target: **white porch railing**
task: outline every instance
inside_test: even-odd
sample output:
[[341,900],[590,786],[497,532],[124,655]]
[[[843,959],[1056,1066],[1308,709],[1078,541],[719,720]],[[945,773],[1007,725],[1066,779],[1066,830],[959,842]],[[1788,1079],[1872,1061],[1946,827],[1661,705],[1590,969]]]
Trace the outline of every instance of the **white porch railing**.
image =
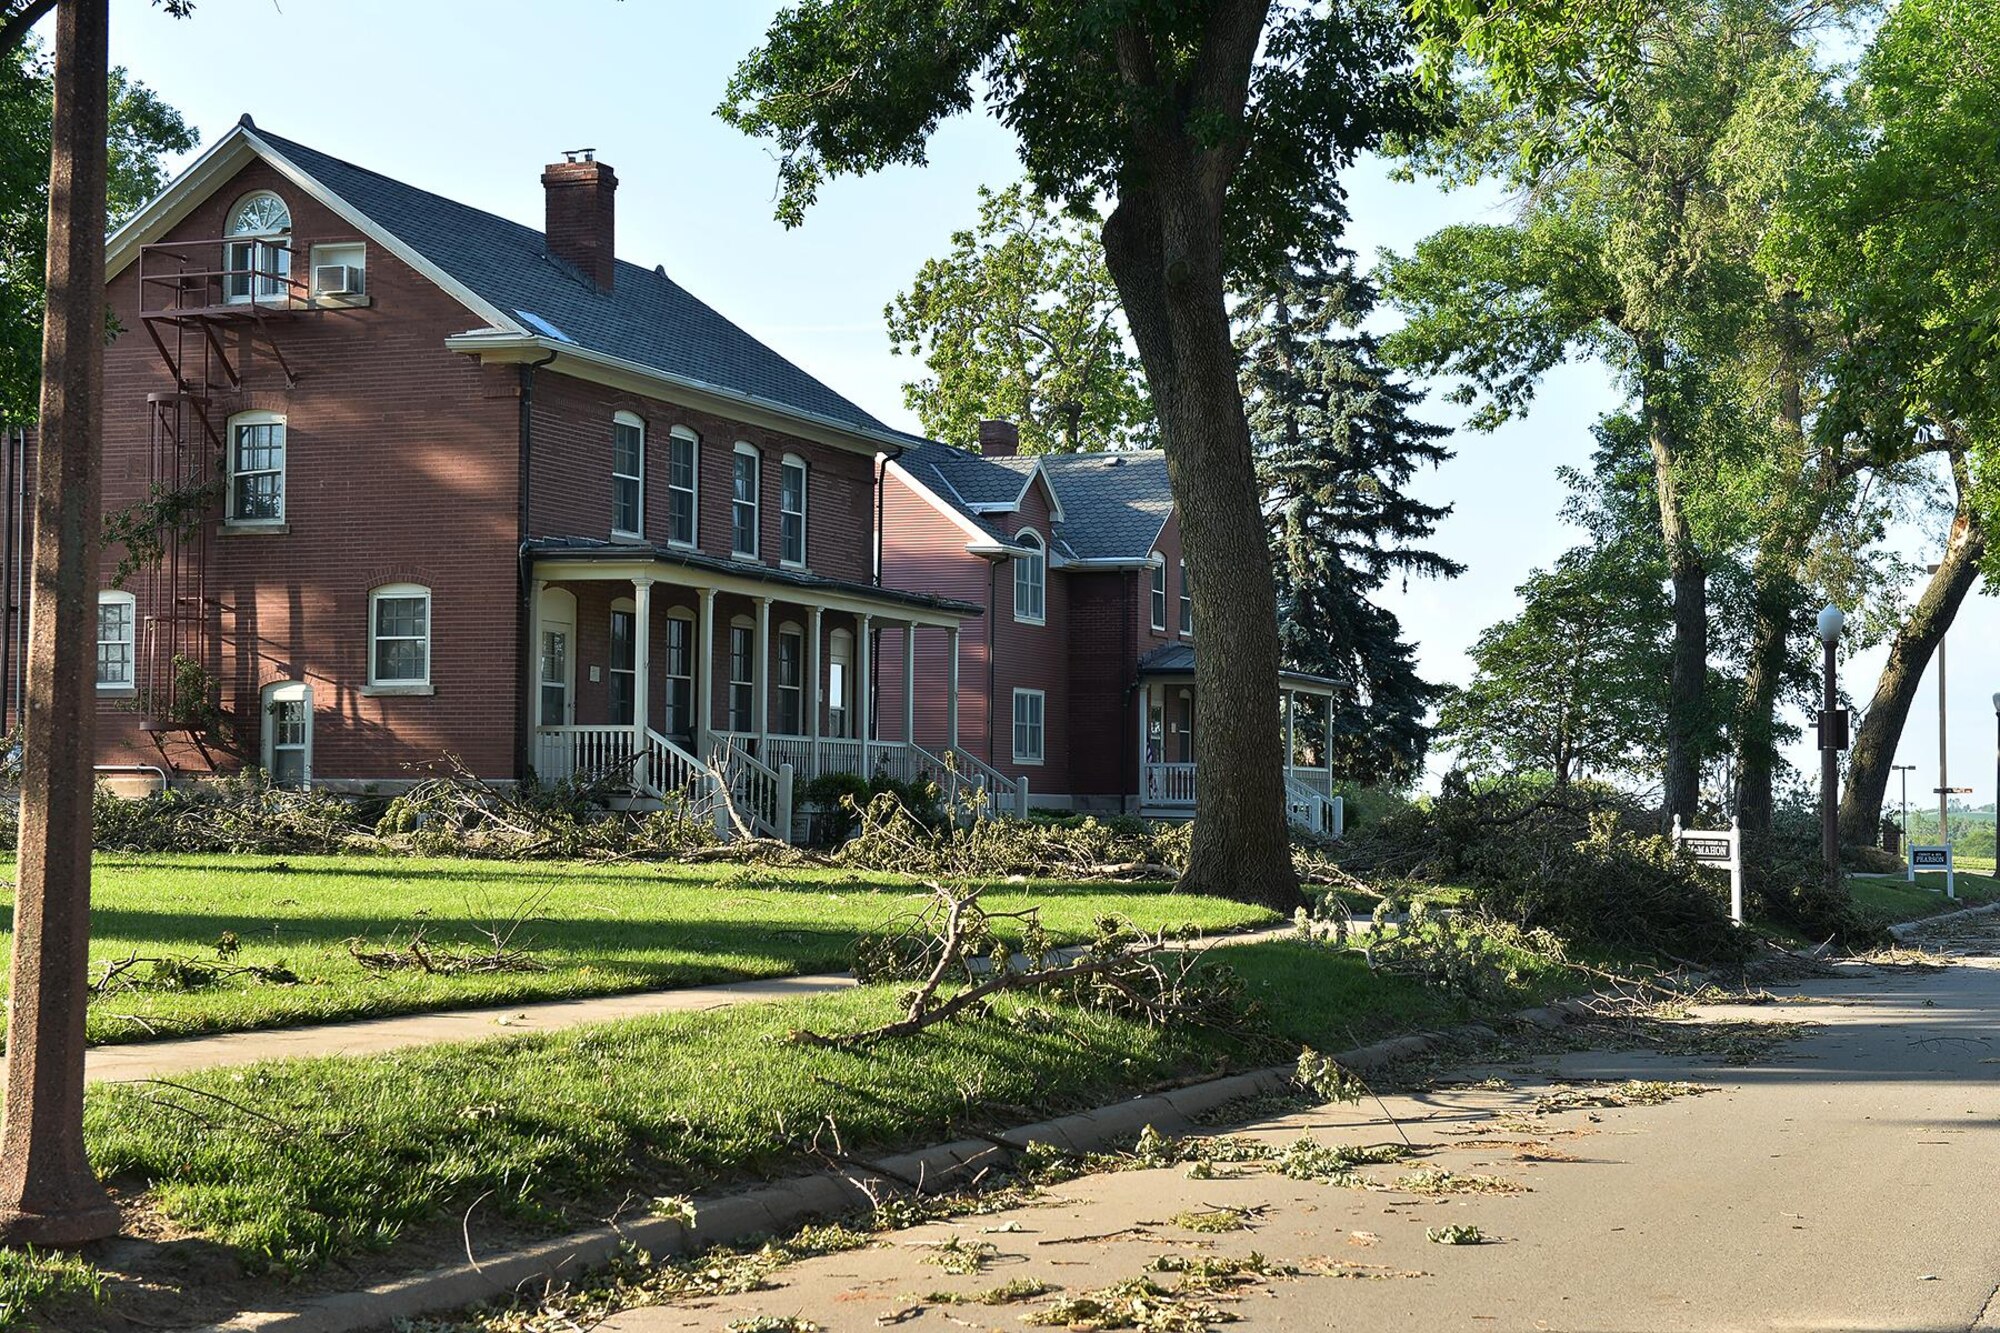
[[947,796],[950,803],[957,806],[962,792],[970,788],[982,789],[985,794],[984,813],[990,817],[1009,814],[1022,818],[1027,816],[1029,788],[1028,779],[1012,780],[963,747],[946,750],[943,762],[947,760],[951,777],[947,785]]
[[725,737],[717,747],[711,767],[722,776],[737,817],[756,834],[789,842],[792,836],[793,786],[795,771],[788,762],[773,768],[732,740]]
[[706,818],[717,813],[717,778],[711,769],[663,735],[647,729],[643,746],[635,746],[632,726],[561,726],[538,728],[534,741],[534,770],[544,781],[562,781],[579,777],[589,780],[622,777],[634,795],[662,799],[672,794],[687,802],[692,812]]
[[1344,832],[1344,800],[1338,796],[1331,796],[1298,775],[1298,771],[1294,770],[1286,773],[1286,786],[1288,818],[1293,825],[1325,838],[1340,839]]
[[[1294,825],[1323,837],[1340,838],[1344,830],[1344,801],[1339,797],[1325,792],[1326,770],[1290,768],[1284,774],[1288,819]],[[1195,763],[1149,763],[1143,766],[1141,777],[1140,813],[1172,817],[1192,816],[1195,811]]]
[[535,740],[534,771],[544,782],[557,782],[579,777],[589,780],[604,778],[622,769],[629,771],[634,753],[634,732],[631,726],[555,726],[538,728]]

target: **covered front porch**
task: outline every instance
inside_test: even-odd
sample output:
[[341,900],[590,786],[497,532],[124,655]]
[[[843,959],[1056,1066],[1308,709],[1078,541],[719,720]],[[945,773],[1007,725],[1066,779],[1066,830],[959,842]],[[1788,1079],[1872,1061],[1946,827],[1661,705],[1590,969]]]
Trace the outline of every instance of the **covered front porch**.
[[[529,546],[534,622],[527,687],[528,767],[541,781],[607,775],[641,798],[683,800],[714,816],[725,831],[789,838],[800,787],[827,773],[937,781],[950,801],[1011,810],[1025,803],[1026,791],[959,747],[956,727],[960,625],[978,606],[661,548],[543,542]],[[913,744],[916,695],[928,689],[948,698],[946,743],[935,752]],[[882,629],[899,629],[906,686],[897,700],[881,699],[875,660]]]
[[[1198,739],[1195,722],[1194,650],[1191,644],[1173,644],[1142,659],[1139,671],[1139,789],[1136,813],[1148,818],[1191,818],[1195,816]],[[1331,736],[1337,697],[1345,692],[1341,683],[1303,673],[1280,672],[1280,710],[1288,816],[1295,826],[1325,837],[1339,838],[1344,830],[1344,802],[1335,792],[1327,738]]]

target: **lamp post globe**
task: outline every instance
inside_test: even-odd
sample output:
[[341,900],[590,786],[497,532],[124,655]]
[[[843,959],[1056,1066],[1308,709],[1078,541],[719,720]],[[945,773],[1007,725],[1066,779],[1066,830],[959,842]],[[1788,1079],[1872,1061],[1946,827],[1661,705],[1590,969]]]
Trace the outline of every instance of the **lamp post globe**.
[[[1836,606],[1829,604],[1820,611],[1817,620],[1817,629],[1820,640],[1830,646],[1837,642],[1844,627],[1844,613]],[[2000,695],[1996,695],[1996,708],[2000,708]]]

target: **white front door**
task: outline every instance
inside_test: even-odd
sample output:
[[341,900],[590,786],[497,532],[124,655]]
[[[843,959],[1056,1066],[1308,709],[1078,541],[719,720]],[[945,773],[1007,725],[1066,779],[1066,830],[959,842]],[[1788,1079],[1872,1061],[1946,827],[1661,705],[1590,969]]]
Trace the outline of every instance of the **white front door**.
[[575,598],[565,590],[549,589],[542,596],[537,637],[537,725],[548,727],[573,725],[574,720],[574,680]]
[[303,682],[280,682],[264,689],[265,713],[263,765],[274,785],[287,788],[304,788],[310,784],[313,719],[311,687]]

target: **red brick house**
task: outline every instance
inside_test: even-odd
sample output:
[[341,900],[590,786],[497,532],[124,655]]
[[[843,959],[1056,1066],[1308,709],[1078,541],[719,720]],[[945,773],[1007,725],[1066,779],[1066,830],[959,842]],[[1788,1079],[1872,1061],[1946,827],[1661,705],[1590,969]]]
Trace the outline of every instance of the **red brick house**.
[[[1034,803],[1177,818],[1193,815],[1196,755],[1194,665],[1197,639],[1177,518],[1162,454],[1156,451],[1020,456],[1017,431],[1007,422],[983,422],[978,453],[931,442],[913,444],[887,463],[883,506],[883,572],[886,580],[984,607],[988,613],[962,644],[955,738],[963,749],[1032,790]],[[1328,718],[1342,686],[1330,680],[1286,671],[1281,680],[1282,718],[1290,760],[1286,783],[1294,821],[1321,832],[1337,833],[1341,816],[1326,761],[1310,754],[1298,717]],[[934,743],[955,723],[944,702],[918,690],[915,740]],[[920,681],[937,666],[920,643],[916,671]],[[900,689],[900,667],[890,653],[885,688]]]
[[[108,299],[118,332],[106,355],[105,513],[154,502],[132,525],[158,543],[155,558],[119,583],[123,545],[104,552],[98,656],[100,762],[159,766],[177,778],[258,763],[280,782],[393,789],[447,752],[484,777],[628,771],[639,794],[713,793],[700,760],[716,753],[762,824],[781,825],[780,781],[835,770],[912,775],[946,766],[961,628],[979,605],[885,579],[880,572],[880,468],[913,443],[758,342],[665,275],[615,258],[615,173],[583,151],[545,169],[546,231],[522,227],[257,129],[247,117],[109,241]],[[913,692],[868,687],[884,629],[924,657],[914,693],[942,723],[925,753],[906,745]],[[949,768],[984,769],[969,753]]]

